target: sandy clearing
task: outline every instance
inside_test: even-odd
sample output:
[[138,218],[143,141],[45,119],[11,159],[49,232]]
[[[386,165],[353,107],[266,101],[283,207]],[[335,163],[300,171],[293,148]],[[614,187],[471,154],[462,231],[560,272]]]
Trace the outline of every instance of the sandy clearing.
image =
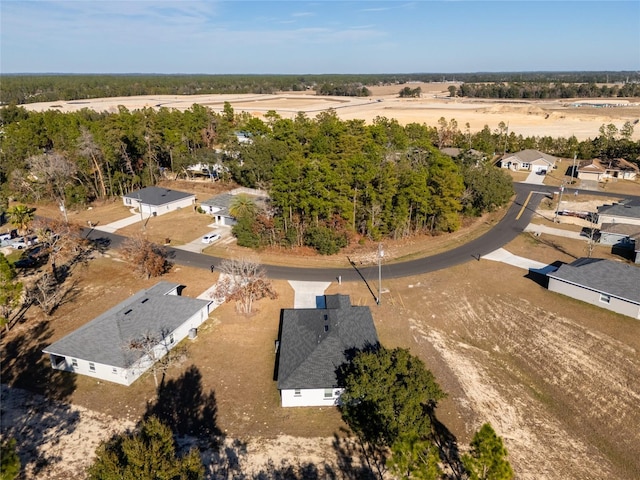
[[[517,468],[519,479],[590,479],[613,478],[611,463],[583,437],[599,431],[598,443],[604,444],[622,439],[626,442],[640,442],[640,434],[636,428],[640,421],[636,406],[640,400],[640,386],[634,379],[640,365],[640,359],[637,350],[604,334],[589,330],[575,321],[552,314],[524,299],[505,298],[499,295],[471,299],[459,290],[440,293],[454,300],[445,308],[439,303],[438,315],[448,319],[456,318],[455,327],[446,331],[415,320],[411,321],[415,342],[428,344],[436,349],[461,384],[464,395],[455,399],[460,410],[471,409],[479,422],[468,427],[472,431],[485,421],[490,421],[507,446],[512,464]],[[542,391],[533,386],[542,383]]]
[[[187,96],[173,95],[160,95],[35,103],[24,105],[26,109],[34,111],[53,109],[63,112],[69,112],[87,108],[98,111],[117,112],[119,106],[123,106],[130,110],[165,107],[184,111],[197,103],[208,107],[217,112],[221,112],[225,102],[229,102],[236,112],[246,112],[261,118],[272,109],[285,118],[294,118],[300,111],[313,118],[322,111],[333,109],[342,120],[359,119],[371,122],[377,117],[395,119],[401,124],[418,123],[436,126],[439,118],[456,119],[461,130],[465,130],[468,123],[471,132],[476,132],[488,126],[493,132],[502,121],[509,126],[509,131],[525,136],[540,136],[567,137],[574,135],[580,140],[598,137],[601,125],[612,123],[619,128],[627,121],[634,122],[640,118],[640,102],[635,100],[615,100],[620,106],[611,108],[573,107],[574,99],[535,101],[506,101],[475,99],[449,99],[447,89],[450,84],[419,84],[424,92],[421,98],[409,99],[397,97],[402,86],[371,87],[373,96],[364,98],[320,96],[304,92],[257,95],[252,94],[200,95]],[[640,129],[635,130],[633,140],[640,140]]]

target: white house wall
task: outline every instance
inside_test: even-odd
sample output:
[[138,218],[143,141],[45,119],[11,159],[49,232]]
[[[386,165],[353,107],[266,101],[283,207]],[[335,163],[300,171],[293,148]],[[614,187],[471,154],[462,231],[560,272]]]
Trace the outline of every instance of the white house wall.
[[605,213],[601,214],[598,214],[598,224],[608,223],[625,224],[636,225],[640,225],[640,218],[630,217],[626,217],[610,215]]
[[633,318],[640,319],[640,305],[634,304],[612,296],[609,297],[609,304],[601,300],[601,293],[593,290],[588,289],[549,277],[548,290],[565,295],[575,299],[583,301]]
[[[50,354],[50,359],[54,369],[65,371],[88,376],[103,380],[128,386],[136,379],[139,375],[131,380],[128,370],[107,365],[76,358],[68,357],[64,357],[64,362],[55,362],[54,358],[60,359],[60,356]],[[91,369],[91,363],[94,367],[94,370]],[[78,365],[74,366],[74,361]]]
[[133,199],[129,197],[124,197],[124,205],[130,208],[139,208],[146,217],[154,214],[160,215],[184,208],[192,207],[195,203],[195,197],[189,197],[163,205],[152,205],[144,203],[140,203],[137,199]]
[[332,397],[325,397],[325,389],[303,389],[295,390],[293,389],[281,390],[281,403],[282,407],[321,407],[326,406],[328,407],[338,405],[338,402],[343,389],[339,388],[332,388]]
[[[64,357],[64,362],[60,362],[61,356],[49,354],[53,369],[61,370],[76,373],[119,384],[129,386],[153,365],[153,361],[146,355],[141,358],[130,367],[126,369],[70,357]],[[208,319],[211,303],[204,307],[172,332],[167,334],[164,340],[154,348],[154,357],[158,360],[165,355],[181,341],[188,336],[191,328],[197,328]],[[94,364],[94,370],[91,369],[90,364]],[[74,359],[78,365],[74,367]],[[173,342],[170,341],[173,336]]]

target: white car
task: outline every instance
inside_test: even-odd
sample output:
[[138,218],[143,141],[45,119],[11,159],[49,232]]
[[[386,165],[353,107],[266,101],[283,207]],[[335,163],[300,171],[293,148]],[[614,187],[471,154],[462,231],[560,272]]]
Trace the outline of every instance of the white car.
[[202,243],[209,244],[217,241],[221,238],[220,234],[215,233],[211,233],[206,235],[202,238]]

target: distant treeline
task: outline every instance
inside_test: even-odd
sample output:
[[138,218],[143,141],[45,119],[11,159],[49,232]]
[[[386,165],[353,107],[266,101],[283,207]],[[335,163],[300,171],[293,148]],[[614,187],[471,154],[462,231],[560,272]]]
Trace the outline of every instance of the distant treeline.
[[[122,96],[151,95],[179,95],[247,93],[262,94],[280,91],[315,91],[320,94],[368,96],[367,86],[396,84],[401,85],[411,82],[434,82],[455,81],[464,82],[465,90],[460,95],[496,98],[565,98],[556,92],[547,96],[509,96],[500,89],[491,85],[476,86],[479,82],[509,87],[513,82],[531,87],[523,90],[532,92],[545,90],[540,87],[546,85],[549,91],[557,91],[558,86],[565,86],[563,92],[575,87],[576,95],[569,96],[636,96],[640,75],[635,72],[511,72],[505,73],[364,74],[290,75],[75,75],[56,75],[0,75],[0,103],[4,105],[63,100],[70,100]],[[578,89],[584,85],[589,93],[593,90],[592,85],[600,91],[598,95],[578,94]],[[594,85],[603,83],[617,83],[615,92]],[[487,87],[487,94],[479,93],[482,87]],[[625,89],[632,89],[631,94],[627,95]]]
[[566,83],[519,82],[501,83],[464,83],[454,92],[458,97],[480,98],[525,99],[592,98],[633,97],[640,97],[640,83],[609,84],[601,85],[594,83]]

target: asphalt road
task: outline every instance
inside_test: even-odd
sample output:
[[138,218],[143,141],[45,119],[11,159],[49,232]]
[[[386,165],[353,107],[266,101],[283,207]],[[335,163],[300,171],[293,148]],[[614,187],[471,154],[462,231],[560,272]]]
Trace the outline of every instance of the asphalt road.
[[[539,203],[546,194],[550,196],[559,189],[553,187],[518,183],[513,183],[516,194],[515,200],[502,220],[484,235],[455,248],[435,255],[400,263],[382,264],[382,274],[384,278],[398,278],[436,271],[477,259],[482,256],[504,246],[519,235],[530,222]],[[268,265],[264,265],[268,278],[305,281],[335,281],[339,276],[345,281],[363,280],[376,281],[378,277],[378,266],[362,267],[355,265],[351,268],[304,268]],[[169,258],[173,263],[209,270],[212,264],[218,266],[223,259],[208,255],[168,248]],[[102,242],[110,248],[116,248],[125,240],[123,236],[85,228],[87,238]],[[611,196],[612,193],[584,191],[590,195]],[[565,195],[573,194],[574,189],[566,189]],[[527,206],[523,207],[528,198]]]

